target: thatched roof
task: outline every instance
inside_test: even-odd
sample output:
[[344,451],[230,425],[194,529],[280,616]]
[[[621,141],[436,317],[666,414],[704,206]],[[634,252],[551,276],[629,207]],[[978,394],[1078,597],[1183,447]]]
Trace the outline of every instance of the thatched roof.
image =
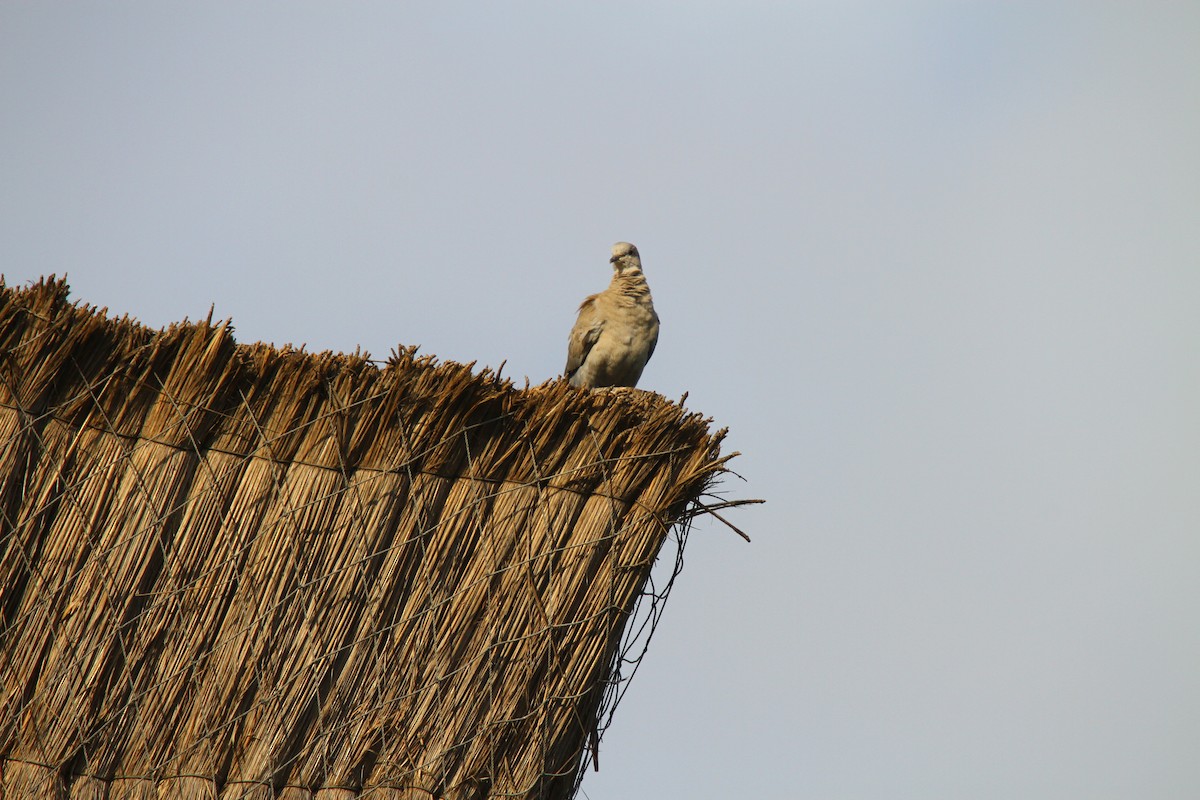
[[21,291],[0,285],[0,782],[3,797],[142,798],[570,798],[630,666],[641,645],[626,623],[645,624],[650,569],[667,540],[681,544],[697,502],[723,471],[719,441],[704,418],[648,392],[582,392],[557,382],[520,390],[493,374],[400,352],[383,368],[363,357],[236,344],[228,324],[178,324],[159,332],[68,302],[66,283],[51,278]]

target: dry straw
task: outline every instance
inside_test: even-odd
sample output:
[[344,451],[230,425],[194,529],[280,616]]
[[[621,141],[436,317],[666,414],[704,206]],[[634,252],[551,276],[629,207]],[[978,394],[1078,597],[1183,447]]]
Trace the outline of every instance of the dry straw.
[[66,283],[51,278],[21,291],[0,284],[0,784],[4,798],[404,798],[570,798],[661,608],[662,588],[651,586],[651,568],[668,540],[681,549],[689,526],[726,462],[707,420],[649,393],[580,392],[559,381],[521,391],[492,373],[399,352],[382,368],[365,357],[236,344],[228,324],[179,324],[158,332],[68,302]]

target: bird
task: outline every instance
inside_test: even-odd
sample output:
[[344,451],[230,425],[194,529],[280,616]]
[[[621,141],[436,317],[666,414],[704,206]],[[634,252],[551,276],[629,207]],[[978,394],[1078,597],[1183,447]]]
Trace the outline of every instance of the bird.
[[657,344],[660,324],[642,268],[640,255],[636,246],[627,242],[618,242],[612,246],[610,262],[613,268],[613,274],[609,287],[602,292],[588,296],[579,307],[577,320],[569,336],[565,375],[571,386],[583,388],[618,387],[635,387]]

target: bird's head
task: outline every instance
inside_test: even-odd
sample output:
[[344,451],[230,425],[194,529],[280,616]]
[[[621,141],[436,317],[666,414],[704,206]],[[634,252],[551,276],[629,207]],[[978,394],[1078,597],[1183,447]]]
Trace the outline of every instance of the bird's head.
[[627,242],[618,242],[612,246],[610,262],[613,266],[616,275],[621,276],[641,273],[640,255],[635,245]]

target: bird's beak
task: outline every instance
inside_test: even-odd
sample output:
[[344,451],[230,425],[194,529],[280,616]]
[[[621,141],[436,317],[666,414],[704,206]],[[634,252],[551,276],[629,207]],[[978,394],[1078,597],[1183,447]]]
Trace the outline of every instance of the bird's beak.
[[619,256],[613,255],[615,256],[610,257],[610,263],[614,263],[619,260]]

